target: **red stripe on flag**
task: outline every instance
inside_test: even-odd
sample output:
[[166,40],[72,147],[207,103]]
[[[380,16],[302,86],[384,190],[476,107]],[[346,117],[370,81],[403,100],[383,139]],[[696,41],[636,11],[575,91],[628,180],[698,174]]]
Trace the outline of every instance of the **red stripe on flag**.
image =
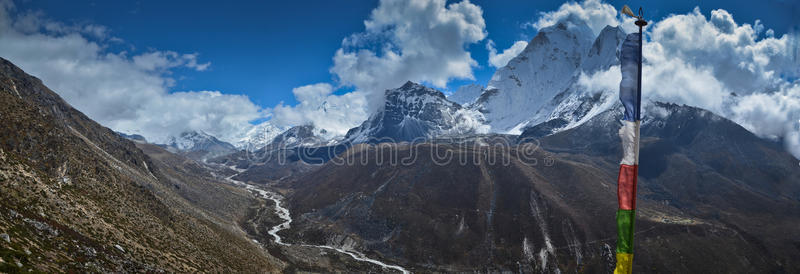
[[619,209],[626,210],[635,210],[636,194],[636,189],[638,170],[638,165],[629,165],[621,164],[618,179],[618,195]]

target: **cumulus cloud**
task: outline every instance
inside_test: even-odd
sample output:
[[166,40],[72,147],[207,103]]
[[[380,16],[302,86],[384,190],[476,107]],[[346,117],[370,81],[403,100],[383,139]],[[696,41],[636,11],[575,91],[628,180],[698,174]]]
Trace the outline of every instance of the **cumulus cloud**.
[[379,105],[386,89],[399,87],[406,81],[426,82],[442,89],[450,79],[474,79],[472,69],[477,63],[466,49],[468,45],[484,39],[487,34],[481,8],[465,0],[461,2],[448,4],[443,0],[422,0],[418,1],[382,0],[364,23],[365,31],[346,38],[333,58],[334,64],[330,70],[338,79],[341,85],[354,87],[367,95],[372,110],[376,109]]
[[[629,18],[621,18],[617,10],[611,5],[598,0],[586,0],[582,2],[568,2],[561,5],[557,10],[548,12],[541,12],[536,20],[526,25],[538,29],[554,25],[560,22],[570,22],[574,23],[583,22],[587,24],[592,30],[595,35],[599,34],[606,25],[615,26],[620,25],[620,21],[633,23],[633,19]],[[636,27],[631,24],[622,24],[625,31],[629,33]]]
[[505,66],[509,61],[518,55],[524,50],[528,43],[529,42],[523,41],[517,41],[509,48],[498,54],[493,41],[488,39],[486,47],[489,52],[489,59],[488,61],[491,66],[498,68]]
[[655,42],[647,45],[643,51],[647,62],[643,67],[643,76],[642,89],[649,92],[643,92],[643,100],[675,102],[696,106],[718,112],[723,109],[723,102],[731,93],[727,86],[714,76],[713,68],[708,66],[696,66],[680,58],[676,58],[665,55],[663,47]]
[[621,71],[619,66],[613,66],[606,70],[601,70],[591,74],[587,74],[582,72],[579,76],[577,84],[581,87],[581,90],[594,94],[609,90],[613,91],[619,89],[620,82],[622,78]]
[[767,93],[756,93],[737,98],[731,108],[731,113],[732,119],[747,129],[757,133],[763,137],[782,140],[787,149],[795,156],[800,158],[800,84],[786,85],[777,92]]
[[135,110],[137,115],[132,119],[122,119],[111,121],[109,127],[129,132],[141,132],[146,137],[150,136],[152,140],[163,142],[165,137],[172,136],[187,130],[199,130],[213,135],[223,140],[230,141],[238,140],[247,128],[251,127],[249,121],[263,117],[267,115],[260,107],[252,103],[247,96],[239,95],[224,94],[218,91],[186,91],[160,95],[152,98]]
[[784,35],[779,38],[769,37],[758,39],[757,31],[749,24],[737,24],[728,12],[720,9],[711,11],[711,19],[707,19],[696,7],[692,13],[670,16],[652,26],[651,31],[651,39],[656,49],[645,56],[649,59],[661,56],[683,60],[692,66],[705,67],[712,72],[715,78],[722,79],[733,92],[748,94],[755,92],[764,92],[777,89],[787,76],[797,77],[795,69],[798,64],[791,59],[790,36]]
[[27,72],[39,78],[68,102],[91,118],[117,131],[141,134],[150,140],[163,141],[168,135],[174,135],[186,130],[202,130],[226,140],[234,140],[247,125],[248,121],[264,117],[265,113],[245,96],[223,94],[217,91],[181,92],[170,93],[169,89],[175,81],[169,77],[172,68],[184,67],[200,71],[208,69],[210,63],[199,62],[197,53],[181,54],[170,51],[153,51],[137,54],[109,51],[107,42],[120,41],[111,37],[108,28],[91,24],[70,25],[48,19],[40,12],[16,13],[13,3],[5,1],[0,3],[0,55],[14,63]]
[[292,106],[287,106],[282,103],[273,108],[273,117],[270,122],[282,127],[310,124],[320,129],[328,131],[328,137],[336,135],[343,135],[351,128],[356,126],[367,119],[366,107],[367,103],[365,93],[358,91],[351,92],[341,95],[332,94],[333,86],[327,83],[318,83],[294,88],[292,92],[299,104]]

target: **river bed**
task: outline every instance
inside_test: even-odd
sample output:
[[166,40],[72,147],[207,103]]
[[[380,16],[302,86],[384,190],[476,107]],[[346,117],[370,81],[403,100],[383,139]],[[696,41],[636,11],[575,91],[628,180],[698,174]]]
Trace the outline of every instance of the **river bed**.
[[[275,211],[279,217],[283,222],[270,228],[268,234],[272,236],[275,243],[284,246],[290,246],[294,244],[284,242],[282,238],[277,233],[290,227],[292,220],[290,212],[287,208],[283,206],[283,198],[280,194],[259,188],[255,186],[239,181],[233,180],[231,175],[227,180],[250,191],[255,194],[260,198],[271,200],[275,203]],[[396,270],[405,274],[412,273],[401,266],[387,264],[378,260],[372,259],[357,251],[333,246],[323,245],[295,244],[301,246],[312,247],[336,251],[348,255],[358,261],[366,262],[380,266],[383,268]]]

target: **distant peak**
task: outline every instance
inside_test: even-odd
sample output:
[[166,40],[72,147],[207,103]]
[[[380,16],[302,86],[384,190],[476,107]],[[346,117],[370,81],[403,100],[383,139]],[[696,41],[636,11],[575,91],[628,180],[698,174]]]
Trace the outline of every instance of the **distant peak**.
[[398,88],[394,89],[390,89],[386,91],[386,98],[400,95],[405,96],[411,95],[412,96],[422,96],[426,95],[438,97],[446,100],[446,97],[441,91],[431,88],[425,86],[408,80],[405,84]]
[[591,33],[591,28],[585,22],[581,21],[577,22],[567,21],[560,21],[554,25],[546,27],[540,29],[539,33],[546,34],[550,33],[563,32],[579,34]]
[[601,36],[604,33],[608,32],[621,31],[621,28],[618,26],[614,26],[606,25],[601,32]]
[[421,87],[423,86],[421,85],[411,81],[408,81],[399,88],[401,89],[409,89]]

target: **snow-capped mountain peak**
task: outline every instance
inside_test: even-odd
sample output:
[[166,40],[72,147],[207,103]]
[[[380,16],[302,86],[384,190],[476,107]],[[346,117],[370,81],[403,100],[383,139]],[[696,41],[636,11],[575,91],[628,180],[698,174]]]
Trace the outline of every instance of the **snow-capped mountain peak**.
[[271,149],[278,149],[298,147],[311,147],[327,145],[332,141],[327,138],[327,132],[323,129],[316,128],[312,125],[301,125],[292,127],[274,137],[268,148]]
[[588,53],[581,66],[584,73],[590,74],[598,71],[607,69],[612,66],[619,64],[619,59],[620,51],[619,45],[624,41],[626,34],[619,26],[614,27],[606,26],[597,37],[588,52]]
[[165,145],[181,150],[189,150],[200,149],[206,146],[213,144],[229,144],[219,140],[215,137],[204,132],[200,131],[187,131],[175,136],[170,137]]
[[586,92],[579,82],[580,76],[605,70],[619,63],[619,45],[626,35],[619,27],[606,26],[596,38],[587,25],[561,22],[555,25],[541,29],[524,50],[504,67],[497,69],[487,87],[472,107],[483,112],[493,132],[520,134],[525,128],[558,119],[549,126],[566,127],[583,120],[584,116],[600,112],[592,109],[598,107],[605,108],[610,106],[609,95]]
[[437,90],[409,81],[399,88],[387,90],[385,94],[385,103],[380,109],[361,125],[348,131],[345,140],[353,143],[378,142],[382,140],[399,142],[421,140],[436,136],[474,132],[485,131],[482,121],[483,117],[479,112],[463,108],[457,103],[447,100],[444,94]]
[[625,38],[625,33],[618,27],[606,26],[600,33],[584,58],[579,69],[579,78],[565,90],[557,95],[547,104],[538,111],[536,119],[531,119],[525,127],[548,124],[544,127],[553,127],[551,134],[581,125],[593,117],[617,105],[618,101],[618,90],[616,86],[599,90],[585,86],[588,78],[599,72],[603,78],[618,76],[620,72],[608,69],[619,65],[619,47]]
[[257,150],[271,143],[275,137],[287,130],[286,128],[275,126],[272,122],[266,121],[254,126],[235,144],[237,148],[252,151]]
[[232,153],[236,151],[236,147],[229,143],[222,141],[211,135],[201,131],[187,131],[175,136],[169,137],[164,145],[162,145],[170,151],[177,153],[191,153],[195,159],[202,160]]
[[536,120],[536,112],[548,103],[559,93],[567,89],[575,80],[580,72],[580,66],[588,51],[594,38],[590,29],[585,23],[577,24],[566,22],[562,22],[555,25],[541,29],[522,52],[505,66],[498,69],[493,76],[486,89],[476,103],[477,109],[484,113],[491,126],[493,131],[499,132],[520,133],[522,127]]

